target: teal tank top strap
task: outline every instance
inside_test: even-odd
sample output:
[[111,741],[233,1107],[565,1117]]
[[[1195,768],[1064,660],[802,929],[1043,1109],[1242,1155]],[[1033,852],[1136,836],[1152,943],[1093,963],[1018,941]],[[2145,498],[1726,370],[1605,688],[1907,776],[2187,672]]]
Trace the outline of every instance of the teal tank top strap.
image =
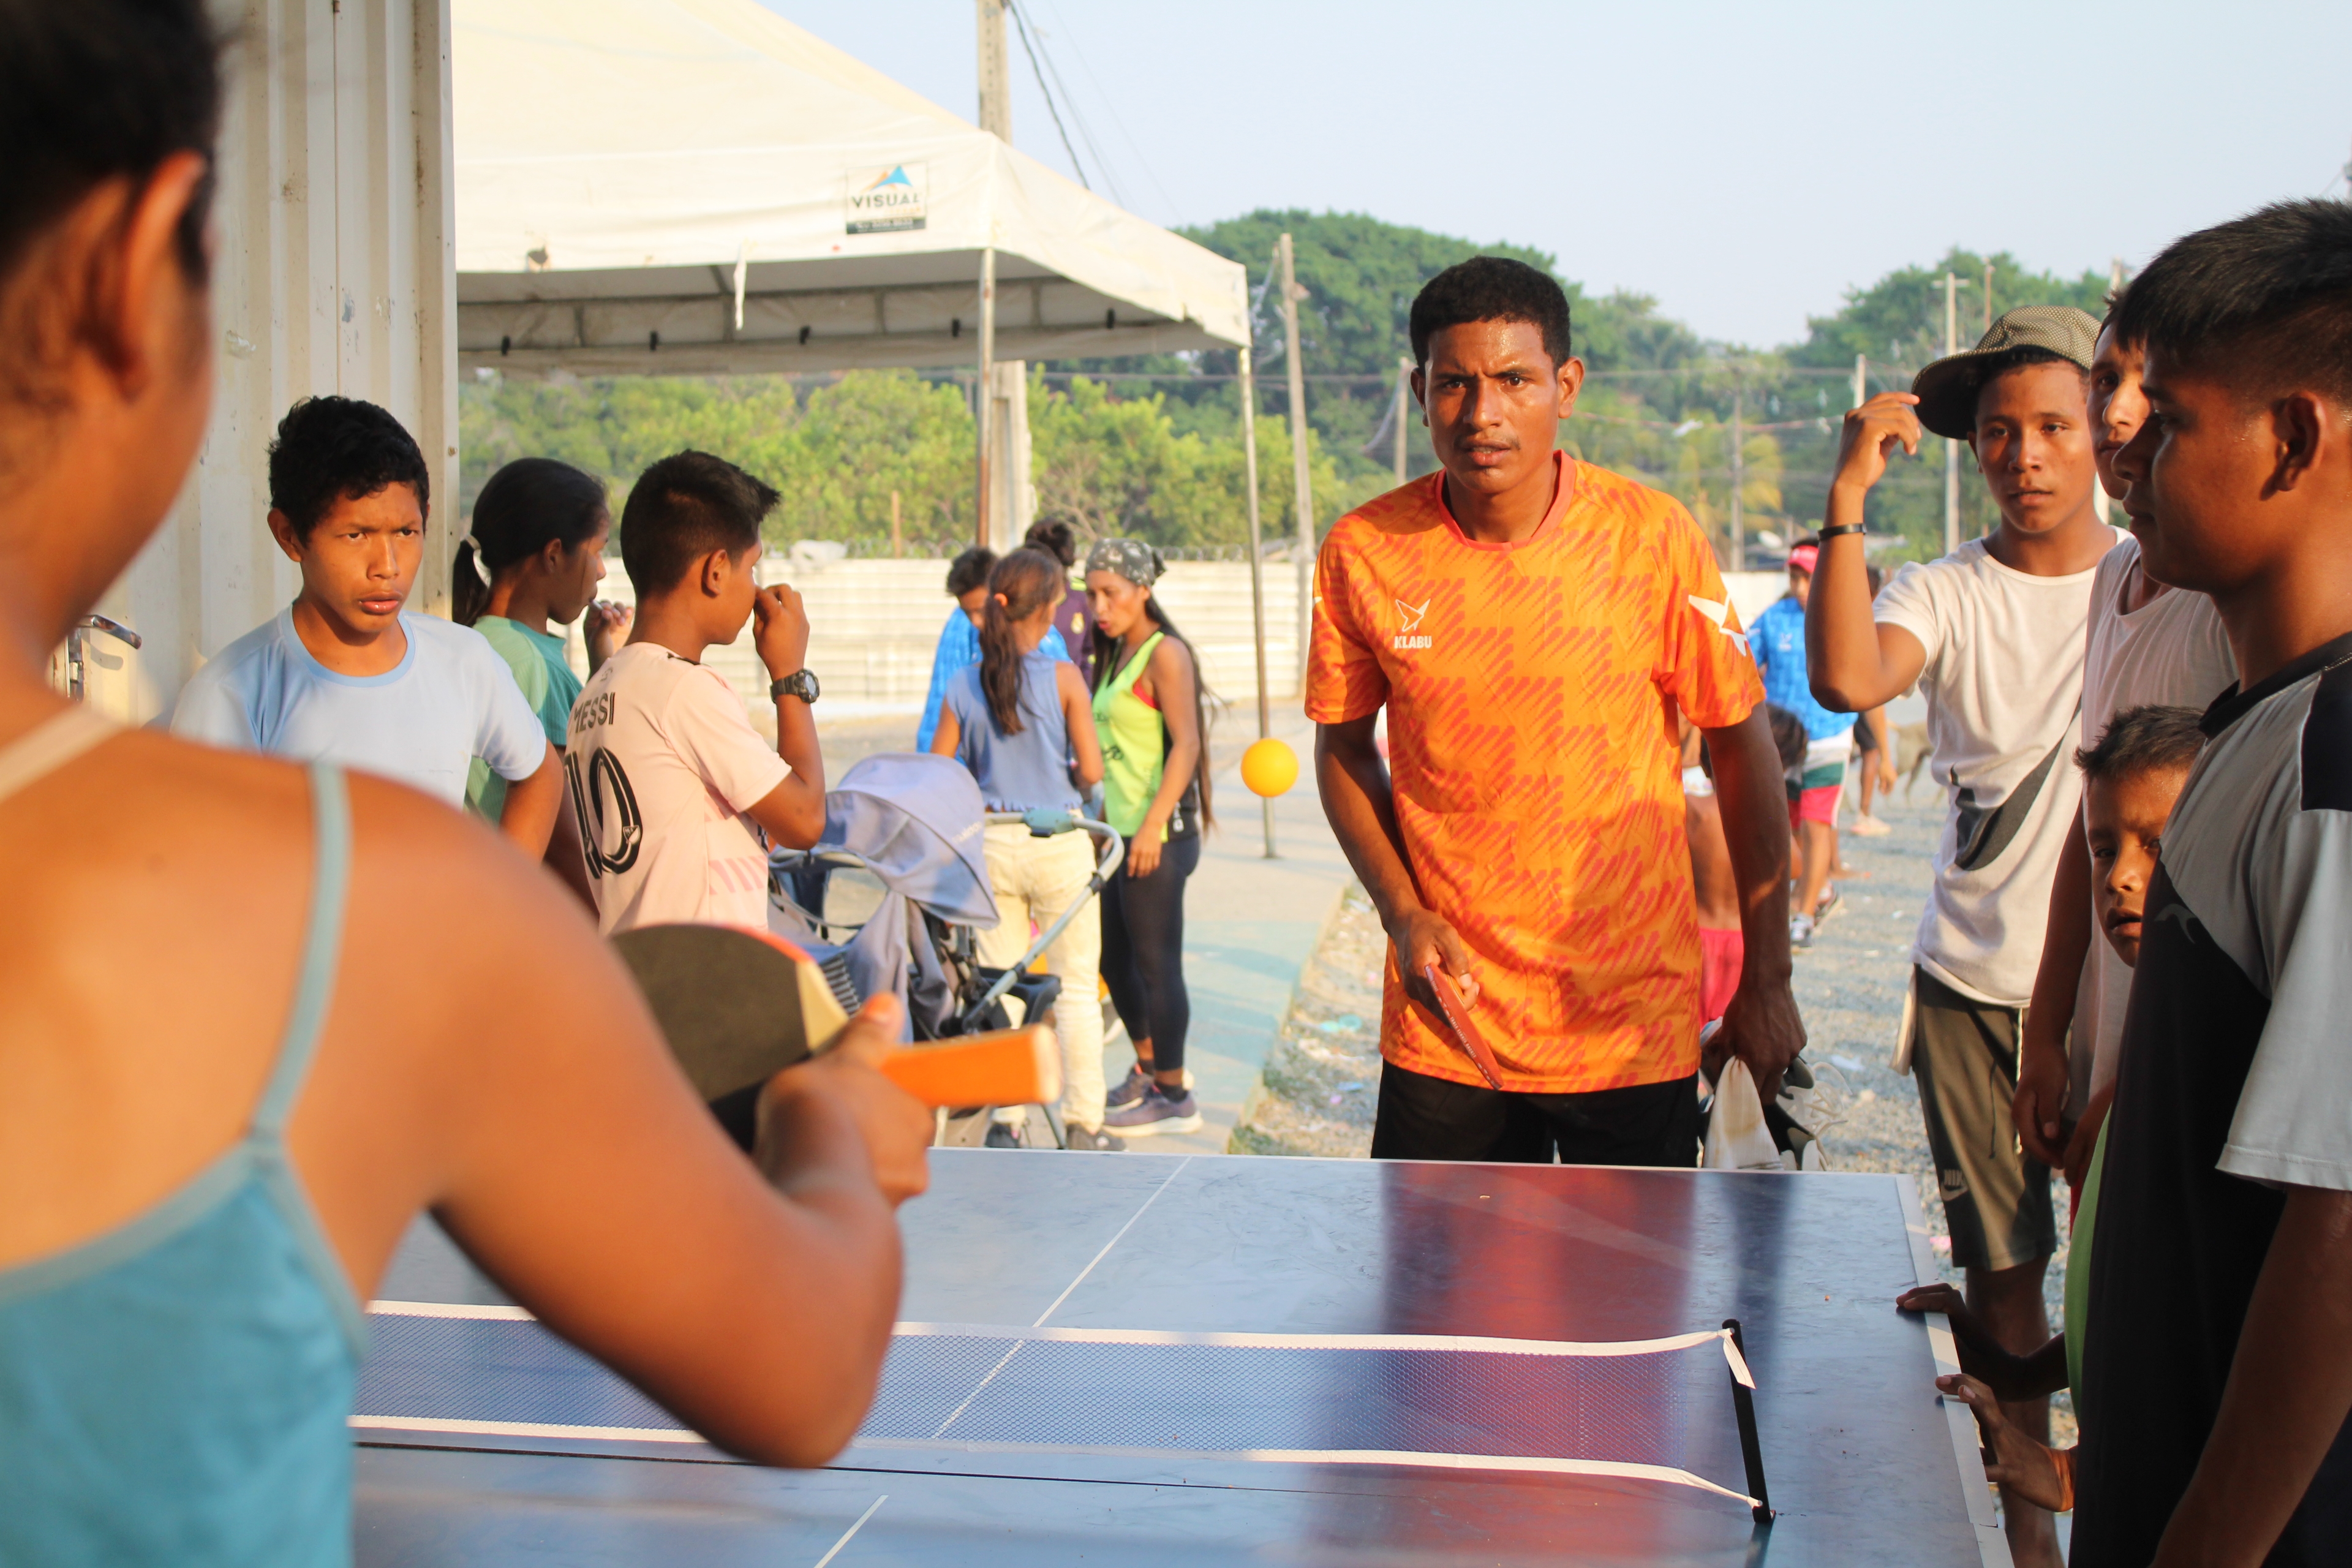
[[352,834],[347,780],[341,769],[323,762],[313,762],[309,770],[312,798],[314,850],[310,905],[294,999],[275,1066],[255,1110],[245,1142],[273,1202],[302,1251],[306,1264],[331,1301],[355,1352],[363,1350],[368,1339],[366,1315],[293,1167],[285,1142],[285,1129],[320,1043],[338,971],[351,872]]
[[340,769],[322,762],[310,764],[314,847],[310,905],[294,998],[277,1060],[251,1121],[253,1134],[279,1141],[316,1052],[337,973],[351,870],[352,832],[348,786]]

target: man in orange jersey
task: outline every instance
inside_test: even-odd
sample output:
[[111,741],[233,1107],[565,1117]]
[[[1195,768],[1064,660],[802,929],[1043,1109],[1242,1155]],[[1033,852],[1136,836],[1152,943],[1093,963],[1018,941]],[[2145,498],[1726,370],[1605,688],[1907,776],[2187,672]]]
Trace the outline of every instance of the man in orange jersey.
[[[1318,724],[1317,773],[1325,810],[1391,939],[1381,1026],[1383,1065],[1373,1157],[1689,1166],[1696,1156],[1701,963],[1678,783],[1677,730],[1683,717],[1706,733],[1738,887],[1746,950],[1738,990],[1710,1050],[1743,1058],[1768,1100],[1805,1038],[1790,988],[1787,809],[1758,673],[1709,548],[1683,506],[1664,495],[1555,450],[1559,421],[1570,416],[1585,369],[1570,353],[1569,302],[1554,279],[1517,261],[1478,257],[1433,278],[1412,306],[1412,382],[1442,468],[1338,521],[1320,551],[1307,708]],[[1441,1012],[1423,971],[1433,964],[1452,977],[1499,1068],[1495,1089]],[[1386,706],[1393,776],[1379,759],[1371,730]]]

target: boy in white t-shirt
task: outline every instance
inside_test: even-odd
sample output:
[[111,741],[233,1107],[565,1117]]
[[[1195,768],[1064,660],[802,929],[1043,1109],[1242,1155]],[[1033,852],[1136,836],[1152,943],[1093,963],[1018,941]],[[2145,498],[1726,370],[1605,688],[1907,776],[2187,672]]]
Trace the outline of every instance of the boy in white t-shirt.
[[328,395],[298,401],[282,419],[268,451],[269,530],[281,550],[299,566],[302,586],[291,605],[226,646],[186,683],[175,703],[170,726],[176,734],[218,745],[335,763],[385,775],[459,806],[476,758],[509,782],[499,826],[534,861],[543,855],[561,806],[562,782],[555,754],[506,663],[476,630],[404,609],[420,563],[429,502],[429,472],[417,445],[390,412],[362,401]]
[[[811,709],[819,689],[803,663],[810,629],[800,597],[789,585],[756,585],[761,522],[780,499],[774,489],[718,457],[687,450],[653,463],[634,486],[621,518],[621,553],[638,598],[630,639],[590,679],[572,711],[566,761],[604,932],[677,922],[767,928],[769,842],[805,849],[822,835],[825,807],[824,771]],[[733,642],[748,619],[756,619],[755,646],[772,680],[779,741],[771,750],[752,729],[741,701],[723,676],[699,662],[707,647]]]
[[[2047,936],[2024,1025],[2013,1119],[2025,1152],[2063,1171],[2079,1201],[2102,1120],[2112,1095],[2132,972],[2106,942],[2092,941],[2093,873],[2084,819],[2080,816],[2068,833],[2053,879]],[[2095,577],[2083,680],[2082,733],[2098,736],[2120,712],[2137,708],[2181,706],[2203,710],[2237,679],[2235,663],[2220,616],[2206,594],[2174,590],[2147,574],[2137,538],[2126,538],[2102,559]],[[2129,513],[2135,503],[2113,460],[2139,430],[2148,410],[2141,387],[2143,346],[2117,341],[2112,320],[2098,337],[2091,377],[2090,404],[2100,484]]]
[[[1869,710],[1916,687],[1927,698],[1934,771],[1949,793],[1952,812],[1936,856],[1934,883],[1913,947],[1914,990],[1903,1047],[1916,1073],[1953,1244],[1971,1308],[2009,1350],[2023,1354],[2050,1337],[2041,1280],[2056,1244],[2047,1165],[2020,1154],[2011,1120],[2020,1031],[2041,952],[2056,858],[2079,809],[2080,784],[2067,759],[2076,745],[2085,629],[2094,573],[2119,535],[2097,520],[2087,384],[2098,325],[2086,312],[2064,307],[2025,307],[2000,317],[1975,349],[1927,366],[1908,394],[1884,394],[1848,414],[1808,613],[1809,665],[1814,694],[1831,710]],[[1862,521],[1864,500],[1897,445],[1916,454],[1923,428],[1969,444],[2002,517],[1997,531],[1934,563],[1903,566],[1873,604],[1867,592]],[[2011,1553],[2020,1563],[2058,1564],[2054,1525],[2047,1512],[2013,1497],[2005,1508]],[[2010,1406],[2009,1418],[2037,1438],[2047,1437],[2046,1401]]]

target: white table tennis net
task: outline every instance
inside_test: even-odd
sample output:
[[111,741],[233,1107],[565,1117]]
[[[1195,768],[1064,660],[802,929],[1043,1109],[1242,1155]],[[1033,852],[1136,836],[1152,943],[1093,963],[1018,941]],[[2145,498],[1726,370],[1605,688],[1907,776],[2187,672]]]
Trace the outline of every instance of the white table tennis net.
[[[898,1325],[880,1390],[854,1447],[1021,1457],[1066,1454],[1192,1468],[1223,1464],[1384,1465],[1618,1478],[1685,1486],[1750,1503],[1731,1483],[1741,1476],[1730,1380],[1755,1386],[1727,1329],[1641,1341],[1589,1342],[1399,1334],[1263,1334],[904,1322]],[[376,1302],[375,1336],[353,1425],[377,1442],[397,1434],[688,1443],[699,1439],[636,1391],[511,1308]]]

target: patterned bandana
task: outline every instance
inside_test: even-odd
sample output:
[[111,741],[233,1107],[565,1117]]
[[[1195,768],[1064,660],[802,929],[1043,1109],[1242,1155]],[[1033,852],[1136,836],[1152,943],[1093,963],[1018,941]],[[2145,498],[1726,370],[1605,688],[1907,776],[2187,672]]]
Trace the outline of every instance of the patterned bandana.
[[1165,564],[1159,551],[1139,540],[1114,538],[1099,540],[1090,550],[1086,563],[1086,571],[1108,570],[1140,586],[1149,587],[1164,573]]

